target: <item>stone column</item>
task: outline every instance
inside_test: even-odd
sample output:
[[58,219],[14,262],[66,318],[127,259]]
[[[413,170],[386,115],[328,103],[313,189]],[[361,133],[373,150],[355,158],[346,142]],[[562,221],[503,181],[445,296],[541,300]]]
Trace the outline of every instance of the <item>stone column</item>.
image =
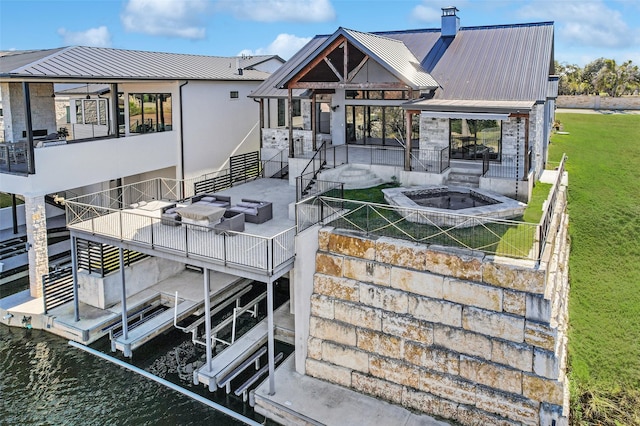
[[48,256],[48,249],[46,213],[44,195],[35,197],[25,196],[25,210],[26,220],[27,242],[30,246],[28,251],[29,269],[30,293],[32,297],[42,297],[43,293],[42,282],[42,275],[49,273]]

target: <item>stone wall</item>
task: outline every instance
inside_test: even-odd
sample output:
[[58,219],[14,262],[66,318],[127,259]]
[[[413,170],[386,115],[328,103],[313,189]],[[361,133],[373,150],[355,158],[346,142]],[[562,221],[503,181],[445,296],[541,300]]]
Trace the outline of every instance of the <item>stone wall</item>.
[[568,282],[567,271],[568,255],[566,197],[563,189],[552,229],[560,230],[550,240],[541,263],[501,259],[481,254],[418,244],[389,238],[366,237],[324,228],[319,232],[305,369],[307,374],[419,411],[454,420],[466,425],[499,425],[568,423],[568,388],[565,374]]
[[609,97],[609,96],[582,95],[580,96],[558,96],[556,103],[557,108],[608,110],[640,110],[640,96]]

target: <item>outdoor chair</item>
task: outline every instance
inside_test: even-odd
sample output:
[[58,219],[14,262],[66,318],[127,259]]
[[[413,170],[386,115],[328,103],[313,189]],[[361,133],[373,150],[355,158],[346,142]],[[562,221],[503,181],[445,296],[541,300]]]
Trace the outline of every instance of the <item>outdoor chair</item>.
[[263,223],[271,219],[272,219],[272,202],[244,199],[242,199],[241,202],[230,208],[227,210],[239,213],[244,213],[246,222],[258,224]]

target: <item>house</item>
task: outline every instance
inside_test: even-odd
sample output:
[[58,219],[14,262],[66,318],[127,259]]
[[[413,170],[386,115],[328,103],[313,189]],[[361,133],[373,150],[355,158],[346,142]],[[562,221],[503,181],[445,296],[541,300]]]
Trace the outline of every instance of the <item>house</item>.
[[[224,152],[231,166],[225,173],[121,182],[119,186],[66,200],[67,218],[75,254],[72,285],[66,285],[66,308],[60,307],[40,322],[70,339],[87,343],[117,326],[123,333],[110,335],[113,350],[127,355],[171,325],[193,334],[193,343],[204,347],[205,359],[193,368],[193,384],[230,391],[232,379],[265,354],[268,362],[234,392],[240,395],[268,372],[268,379],[250,392],[257,412],[282,423],[358,424],[380,418],[376,406],[408,424],[428,421],[420,412],[468,424],[568,424],[568,386],[566,374],[568,263],[566,196],[562,162],[557,171],[541,223],[531,224],[466,215],[340,199],[343,189],[356,181],[361,186],[397,179],[404,185],[459,185],[527,201],[544,168],[557,86],[553,71],[553,23],[460,27],[456,8],[444,8],[440,29],[366,33],[342,28],[315,38],[248,95],[259,102],[257,128],[261,157]],[[235,323],[237,311],[247,311],[259,298],[266,301],[266,318],[219,353],[214,350],[221,324]],[[296,351],[276,369],[276,333],[285,334]],[[274,292],[281,277],[289,282],[289,309],[275,309]],[[166,309],[130,331],[127,325],[153,304],[162,303]],[[253,218],[240,230],[220,227],[224,219],[236,220],[238,211]],[[248,280],[261,290],[261,295],[242,306]],[[229,316],[214,325],[210,317],[229,307]],[[284,331],[276,322],[280,315],[295,326]],[[202,203],[221,203],[196,216]],[[155,302],[174,291],[176,296],[170,301]],[[232,172],[234,163],[242,165],[237,175]],[[147,123],[136,118],[134,129]],[[125,265],[127,255],[136,259]]]
[[256,104],[246,96],[285,61],[276,56],[219,57],[75,46],[46,50],[4,52],[0,58],[0,84],[4,123],[4,140],[0,149],[0,175],[2,191],[22,196],[25,201],[13,221],[11,211],[3,212],[2,228],[10,228],[12,223],[26,224],[29,249],[30,280],[33,295],[40,294],[41,276],[49,272],[46,229],[47,218],[63,215],[65,211],[48,206],[46,201],[94,192],[155,177],[188,178],[223,168],[230,155],[256,150],[258,143]]
[[[533,185],[544,170],[557,93],[557,78],[554,74],[553,22],[475,27],[461,27],[456,7],[443,8],[442,29],[431,29],[367,33],[341,28],[330,35],[316,36],[250,95],[261,101],[262,148],[268,152],[279,149],[288,149],[291,168],[295,169],[296,158],[307,156],[321,147],[358,147],[400,149],[397,170],[391,173],[379,170],[387,180],[392,175],[407,183],[455,184],[463,181],[527,202]],[[380,158],[375,165],[391,165],[390,158]]]

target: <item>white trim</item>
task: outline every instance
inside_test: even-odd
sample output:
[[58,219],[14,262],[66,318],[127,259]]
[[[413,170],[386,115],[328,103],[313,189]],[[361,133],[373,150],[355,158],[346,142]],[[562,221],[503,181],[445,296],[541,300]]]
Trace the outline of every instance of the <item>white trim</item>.
[[482,113],[460,112],[449,112],[427,111],[422,111],[421,116],[428,118],[438,118],[461,119],[491,120],[507,121],[509,114],[507,113],[502,114],[492,113]]

